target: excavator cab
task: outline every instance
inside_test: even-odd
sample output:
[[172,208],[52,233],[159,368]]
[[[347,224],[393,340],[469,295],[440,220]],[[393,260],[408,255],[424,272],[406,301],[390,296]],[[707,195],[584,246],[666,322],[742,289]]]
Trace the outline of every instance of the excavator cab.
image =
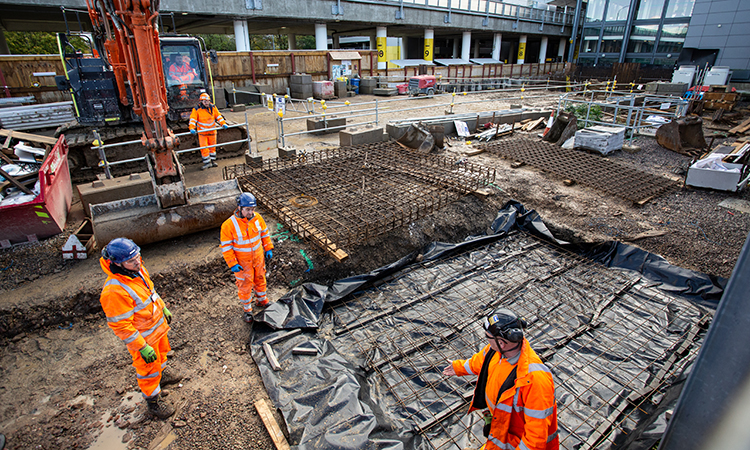
[[210,81],[206,71],[206,66],[199,40],[188,36],[181,36],[177,37],[161,37],[160,41],[168,103],[170,108],[168,115],[168,120],[176,122],[184,122],[188,120],[192,110],[199,102],[199,97],[202,92],[206,92]]

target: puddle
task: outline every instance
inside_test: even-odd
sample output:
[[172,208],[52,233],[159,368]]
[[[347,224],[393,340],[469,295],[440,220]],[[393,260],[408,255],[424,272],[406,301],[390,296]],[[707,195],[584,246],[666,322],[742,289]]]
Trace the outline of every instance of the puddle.
[[[129,442],[122,443],[123,436],[129,431],[127,427],[121,429],[115,424],[115,420],[108,421],[114,411],[116,416],[122,414],[121,420],[134,420],[139,413],[139,405],[142,401],[142,397],[139,391],[132,391],[124,394],[119,406],[113,410],[109,410],[105,411],[100,420],[104,425],[100,434],[89,448],[89,450],[125,450]],[[123,414],[122,411],[129,411]]]

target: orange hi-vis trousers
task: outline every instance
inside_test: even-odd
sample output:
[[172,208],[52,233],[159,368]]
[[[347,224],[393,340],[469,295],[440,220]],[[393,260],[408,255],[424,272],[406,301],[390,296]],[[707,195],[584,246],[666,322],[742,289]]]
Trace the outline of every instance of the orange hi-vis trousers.
[[266,288],[267,288],[265,275],[266,271],[264,258],[254,258],[246,260],[238,259],[238,263],[242,266],[243,270],[239,272],[235,273],[236,284],[238,288],[238,296],[245,312],[252,312],[253,301],[253,291],[254,291],[257,303],[262,305],[267,301]]
[[171,349],[168,339],[167,334],[164,335],[153,347],[157,355],[157,359],[153,362],[149,364],[144,361],[139,351],[130,351],[133,361],[133,366],[136,370],[136,376],[139,387],[144,397],[148,399],[156,396],[161,392],[160,383],[162,373],[166,366],[167,358],[167,354]]
[[216,160],[216,148],[212,147],[217,143],[217,136],[216,132],[211,133],[199,133],[199,143],[200,147],[212,146],[207,148],[201,148],[202,161],[204,164],[209,163]]

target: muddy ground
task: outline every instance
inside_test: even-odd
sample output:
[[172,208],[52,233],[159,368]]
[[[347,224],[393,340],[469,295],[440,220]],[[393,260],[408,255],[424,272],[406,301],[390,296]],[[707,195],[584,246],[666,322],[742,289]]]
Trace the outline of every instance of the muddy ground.
[[[175,317],[170,335],[174,352],[169,366],[184,377],[180,383],[164,387],[168,398],[180,408],[167,422],[146,418],[127,351],[107,326],[97,299],[105,277],[96,258],[63,262],[58,249],[83,217],[76,202],[65,233],[43,242],[0,251],[0,429],[8,438],[8,449],[117,448],[176,449],[270,448],[274,447],[252,404],[267,395],[248,351],[251,328],[243,322],[232,276],[220,255],[217,229],[143,247],[143,259]],[[750,228],[750,215],[718,205],[727,198],[749,200],[747,191],[737,194],[682,188],[654,199],[640,207],[579,185],[567,186],[560,180],[527,166],[511,169],[511,162],[486,153],[471,157],[471,161],[496,168],[498,176],[487,197],[469,196],[407,226],[348,250],[350,259],[340,264],[307,243],[291,238],[267,210],[259,209],[275,236],[275,248],[268,274],[270,298],[277,299],[293,286],[306,281],[324,283],[377,268],[437,240],[455,242],[484,231],[506,200],[515,199],[538,211],[558,237],[568,240],[595,241],[612,239],[627,242],[663,256],[673,264],[722,277],[729,277]],[[674,179],[683,179],[690,159],[659,147],[652,138],[637,138],[641,150],[634,153],[616,152],[608,158]],[[260,140],[273,136],[273,115],[255,107],[247,112]],[[486,102],[455,107],[457,112],[494,110],[508,107],[509,100],[497,93],[480,94]],[[382,121],[400,117],[441,115],[450,99],[420,100],[436,107],[423,113],[393,113]],[[293,142],[301,150],[337,145],[335,134]],[[455,138],[442,155],[460,158],[469,147]],[[200,172],[193,166],[186,169],[195,184],[218,175]],[[525,100],[523,104],[557,104],[553,97],[543,100]],[[227,113],[228,118],[244,122],[244,113]],[[264,158],[276,156],[274,152],[262,151]],[[357,101],[373,99],[361,95]]]

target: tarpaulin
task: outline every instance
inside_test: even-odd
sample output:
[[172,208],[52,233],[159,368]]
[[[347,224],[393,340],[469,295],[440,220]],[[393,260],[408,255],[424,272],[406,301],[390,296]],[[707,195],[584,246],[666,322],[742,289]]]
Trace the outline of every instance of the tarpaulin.
[[[618,243],[581,246],[555,240],[537,213],[512,200],[499,212],[491,227],[492,234],[472,237],[458,244],[435,243],[398,261],[367,274],[342,279],[329,286],[307,283],[292,290],[256,318],[269,326],[254,328],[251,349],[270,397],[283,414],[292,444],[302,448],[478,448],[482,443],[482,416],[465,414],[473,388],[471,378],[445,377],[441,373],[448,360],[468,358],[485,344],[480,319],[497,307],[511,308],[529,321],[526,336],[551,370],[556,383],[561,448],[587,448],[629,443],[644,436],[664,409],[665,393],[694,357],[711,313],[706,307],[721,295],[722,281],[670,265],[662,258]],[[282,370],[273,371],[262,346],[265,341],[279,362]],[[284,340],[281,334],[294,327],[306,330]],[[317,349],[313,357],[294,350],[300,347]]]

